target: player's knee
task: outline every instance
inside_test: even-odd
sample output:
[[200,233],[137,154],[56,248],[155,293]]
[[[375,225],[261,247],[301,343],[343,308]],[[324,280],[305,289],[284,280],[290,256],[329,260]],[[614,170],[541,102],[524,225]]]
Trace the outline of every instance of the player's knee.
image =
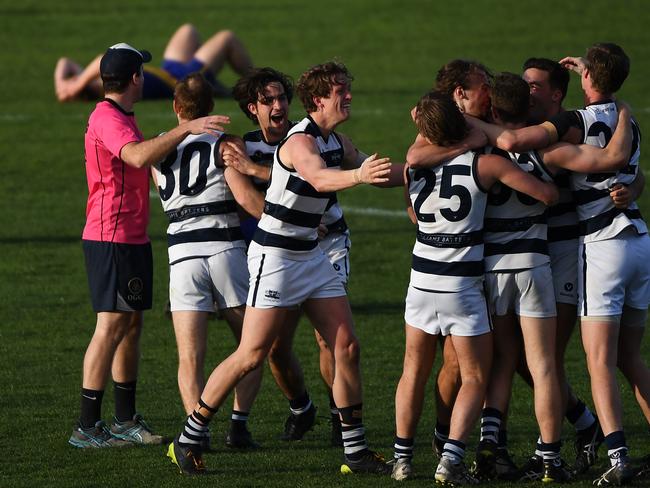
[[290,362],[291,354],[290,349],[285,347],[281,344],[274,343],[268,355],[268,360],[271,366],[280,369],[285,369]]
[[335,361],[339,362],[343,364],[358,364],[360,357],[360,346],[358,341],[355,337],[351,337],[350,339],[343,344],[337,344],[334,351]]

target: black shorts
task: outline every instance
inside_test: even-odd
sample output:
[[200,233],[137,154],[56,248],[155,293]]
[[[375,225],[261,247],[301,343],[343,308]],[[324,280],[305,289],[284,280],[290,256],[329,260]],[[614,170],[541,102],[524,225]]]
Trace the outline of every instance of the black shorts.
[[88,280],[93,308],[95,312],[123,311],[129,312],[150,309],[152,305],[153,264],[151,247],[150,243],[139,245],[83,240],[83,246]]

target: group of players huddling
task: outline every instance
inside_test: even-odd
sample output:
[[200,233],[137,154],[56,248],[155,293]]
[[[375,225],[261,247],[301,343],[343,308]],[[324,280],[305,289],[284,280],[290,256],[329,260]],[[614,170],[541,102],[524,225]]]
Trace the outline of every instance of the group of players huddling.
[[[320,350],[320,370],[329,389],[333,444],[344,447],[343,473],[390,474],[396,481],[411,478],[414,439],[439,341],[444,359],[436,387],[437,422],[432,446],[439,461],[434,477],[438,484],[461,485],[496,479],[566,482],[593,466],[599,446],[604,442],[611,465],[593,483],[621,485],[648,473],[648,465],[632,466],[624,434],[616,368],[629,380],[645,418],[650,422],[650,372],[639,354],[650,296],[650,238],[635,201],[645,184],[639,166],[640,132],[626,105],[613,99],[629,73],[629,58],[615,44],[595,44],[583,58],[568,57],[558,62],[540,58],[526,60],[522,77],[509,73],[492,74],[481,63],[455,59],[439,69],[434,89],[421,98],[411,114],[419,132],[402,165],[358,150],[348,137],[334,130],[350,116],[352,75],[339,61],[315,65],[300,76],[295,89],[308,115],[296,123],[288,115],[295,88],[287,76],[270,68],[253,69],[238,81],[232,93],[246,116],[260,127],[240,138],[223,133],[218,120],[207,117],[213,110],[212,87],[200,73],[189,74],[176,85],[173,106],[180,126],[157,138],[175,144],[147,155],[141,166],[150,166],[169,224],[170,305],[179,353],[178,385],[188,418],[166,453],[184,474],[205,473],[202,454],[210,448],[209,422],[234,388],[236,392],[227,446],[239,448],[257,448],[246,422],[260,384],[262,364],[268,358],[275,380],[291,406],[283,438],[298,441],[314,426],[316,413],[291,343],[302,312],[314,326]],[[417,229],[405,310],[406,357],[395,400],[396,434],[392,461],[368,449],[363,425],[359,351],[346,290],[349,273],[350,234],[335,192],[363,184],[391,187],[404,185],[410,204],[408,212]],[[506,420],[515,371],[532,386],[539,434],[535,451],[525,465],[517,468],[508,454]],[[82,397],[82,417],[69,442],[79,447],[162,442],[136,414],[131,422],[117,420],[110,430],[85,411]],[[578,316],[597,417],[571,390],[564,368],[564,353]],[[216,305],[238,339],[239,347],[205,379],[203,375],[208,317]],[[580,75],[586,108],[567,112],[562,106],[572,70]],[[562,418],[566,417],[575,427],[576,460],[571,467],[560,458]],[[480,418],[480,438],[471,470],[464,463],[467,439]],[[84,374],[85,399],[97,392],[87,388]]]

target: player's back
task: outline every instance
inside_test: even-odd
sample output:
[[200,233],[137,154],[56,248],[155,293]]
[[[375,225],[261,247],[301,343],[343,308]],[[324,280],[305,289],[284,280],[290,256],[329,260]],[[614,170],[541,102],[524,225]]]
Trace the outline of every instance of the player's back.
[[208,256],[227,248],[244,246],[241,233],[236,203],[224,176],[224,168],[218,164],[218,152],[221,139],[208,134],[187,136],[165,160],[154,167],[156,174],[162,206],[169,220],[168,239],[170,264],[189,257]]
[[413,251],[411,278],[411,285],[424,290],[459,291],[470,286],[483,277],[484,270],[483,253],[483,222],[487,199],[487,194],[478,181],[477,168],[479,154],[470,151],[434,168],[420,169],[409,169],[409,194],[418,224],[417,236]]

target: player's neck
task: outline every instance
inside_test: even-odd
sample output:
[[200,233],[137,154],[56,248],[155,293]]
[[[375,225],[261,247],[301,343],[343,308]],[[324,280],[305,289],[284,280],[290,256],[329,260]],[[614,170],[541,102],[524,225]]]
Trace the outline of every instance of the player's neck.
[[598,91],[592,88],[588,88],[584,90],[584,100],[585,106],[590,105],[612,100],[613,96],[612,94],[604,93]]
[[312,119],[318,126],[322,136],[323,136],[326,140],[329,136],[340,122],[341,121],[337,121],[329,120],[322,111],[317,111],[309,114]]
[[130,96],[126,93],[108,93],[104,97],[111,100],[121,107],[124,112],[132,112],[133,110],[134,102]]

